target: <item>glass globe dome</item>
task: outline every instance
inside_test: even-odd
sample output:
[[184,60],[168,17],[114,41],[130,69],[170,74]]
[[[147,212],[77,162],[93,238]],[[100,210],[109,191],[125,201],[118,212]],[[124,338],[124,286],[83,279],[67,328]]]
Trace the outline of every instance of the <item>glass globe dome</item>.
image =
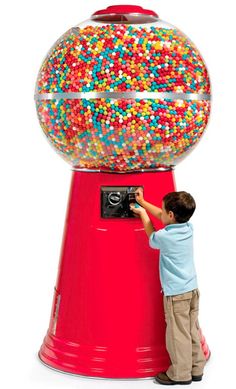
[[53,46],[47,55],[40,69],[36,84],[35,97],[39,120],[43,130],[52,145],[60,155],[76,169],[121,172],[166,169],[171,168],[184,158],[200,139],[207,124],[210,111],[210,83],[206,67],[202,58],[195,46],[186,36],[175,27],[161,20],[155,12],[136,6],[111,6],[104,10],[97,11],[90,19],[67,31]]

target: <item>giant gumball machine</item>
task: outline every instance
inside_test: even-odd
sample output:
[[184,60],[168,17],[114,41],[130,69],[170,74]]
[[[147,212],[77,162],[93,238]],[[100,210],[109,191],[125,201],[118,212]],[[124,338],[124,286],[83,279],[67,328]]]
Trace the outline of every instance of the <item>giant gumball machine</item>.
[[[169,367],[169,358],[165,346],[165,325],[159,276],[157,251],[152,250],[140,221],[129,209],[129,203],[135,199],[134,192],[137,187],[142,186],[147,200],[158,205],[166,193],[175,190],[173,168],[199,141],[207,124],[210,110],[210,86],[207,71],[202,58],[193,43],[181,32],[171,25],[161,21],[156,13],[138,6],[119,5],[95,12],[90,19],[67,31],[52,47],[41,66],[37,80],[35,96],[39,120],[46,137],[58,153],[72,165],[73,172],[60,261],[49,328],[39,353],[40,359],[48,366],[65,372],[94,377],[129,378],[151,377]],[[163,227],[158,220],[153,220],[157,229]],[[207,345],[203,344],[205,355],[210,354]]]

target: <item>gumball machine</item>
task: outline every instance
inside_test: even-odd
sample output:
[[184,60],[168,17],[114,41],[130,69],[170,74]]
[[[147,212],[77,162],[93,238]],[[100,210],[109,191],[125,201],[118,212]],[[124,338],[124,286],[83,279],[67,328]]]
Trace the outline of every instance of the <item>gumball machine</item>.
[[[90,19],[70,29],[56,42],[47,55],[40,69],[36,85],[35,97],[39,121],[48,140],[54,148],[72,167],[72,179],[57,279],[49,328],[39,353],[40,360],[50,367],[65,372],[93,377],[122,378],[138,378],[151,377],[168,368],[169,358],[165,346],[165,325],[160,282],[158,272],[158,254],[149,247],[147,237],[139,219],[130,211],[129,204],[135,200],[134,191],[142,185],[146,199],[158,205],[165,194],[175,190],[173,167],[196,146],[207,124],[210,110],[210,85],[207,70],[202,58],[193,43],[178,29],[160,19],[155,12],[131,5],[117,5],[95,12]],[[163,227],[158,220],[152,220],[157,229]],[[205,344],[206,357],[209,351]]]

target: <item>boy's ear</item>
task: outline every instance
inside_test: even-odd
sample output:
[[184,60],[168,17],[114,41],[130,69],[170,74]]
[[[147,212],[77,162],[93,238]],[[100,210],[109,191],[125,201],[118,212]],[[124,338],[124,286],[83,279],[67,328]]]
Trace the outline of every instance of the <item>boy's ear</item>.
[[169,217],[172,219],[174,219],[174,215],[173,211],[169,211]]

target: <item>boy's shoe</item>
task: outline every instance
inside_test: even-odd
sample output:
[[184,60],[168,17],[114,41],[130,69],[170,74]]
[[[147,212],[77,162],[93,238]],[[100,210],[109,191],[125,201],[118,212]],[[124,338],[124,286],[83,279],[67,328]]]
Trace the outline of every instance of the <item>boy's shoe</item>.
[[169,378],[165,372],[161,372],[163,373],[159,373],[156,377],[155,375],[154,381],[160,384],[167,385],[177,385],[175,384],[183,385],[187,385],[192,383],[192,380],[186,381],[174,381]]
[[192,376],[192,381],[201,381],[203,376],[203,373],[202,375],[194,376]]

